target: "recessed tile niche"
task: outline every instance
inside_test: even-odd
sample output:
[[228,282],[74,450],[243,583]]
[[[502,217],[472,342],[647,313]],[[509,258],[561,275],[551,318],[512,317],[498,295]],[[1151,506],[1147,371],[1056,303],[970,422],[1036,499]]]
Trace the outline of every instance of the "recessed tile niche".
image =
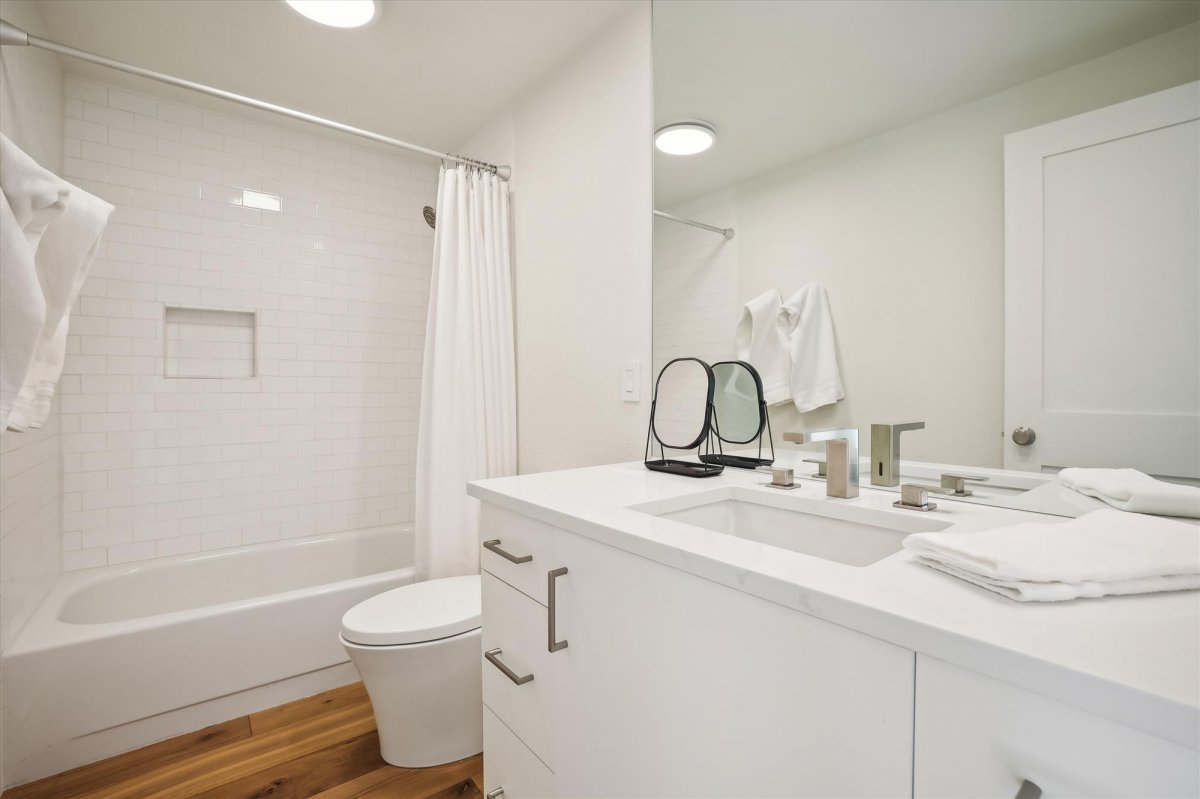
[[254,377],[256,373],[256,312],[250,311],[203,309],[166,306],[164,324],[165,339],[164,374],[165,378],[243,378]]

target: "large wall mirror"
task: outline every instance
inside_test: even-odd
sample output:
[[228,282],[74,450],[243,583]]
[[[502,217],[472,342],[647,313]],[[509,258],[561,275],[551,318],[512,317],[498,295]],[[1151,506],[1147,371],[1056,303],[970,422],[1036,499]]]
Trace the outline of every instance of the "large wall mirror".
[[[676,357],[696,356],[710,363],[748,357],[738,340],[764,303],[787,306],[804,287],[820,284],[831,319],[840,400],[812,407],[789,398],[824,380],[826,401],[834,390],[828,368],[783,377],[790,397],[770,407],[778,452],[783,431],[858,427],[868,454],[872,424],[926,423],[902,436],[902,460],[928,464],[927,476],[953,469],[998,473],[1050,474],[1069,466],[1130,467],[1179,481],[1200,481],[1200,4],[1186,0],[1042,0],[863,0],[654,0],[655,128],[685,127],[662,141],[666,150],[708,149],[689,155],[655,152],[654,351],[656,369]],[[785,336],[822,336],[809,308],[796,310]],[[770,392],[772,367],[754,362]],[[703,222],[708,228],[684,224],[664,215]]]

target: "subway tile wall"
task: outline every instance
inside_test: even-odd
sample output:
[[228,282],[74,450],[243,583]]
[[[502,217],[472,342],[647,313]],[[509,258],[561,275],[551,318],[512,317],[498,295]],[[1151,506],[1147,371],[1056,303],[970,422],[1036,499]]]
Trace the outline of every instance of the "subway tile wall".
[[[653,263],[653,356],[655,376],[668,361],[678,357],[698,357],[710,363],[734,357],[734,334],[740,308],[738,301],[738,238],[727,240],[715,233],[657,217],[654,222]],[[716,226],[737,228],[736,199],[733,190],[721,190],[668,210],[675,215],[697,219]]]
[[[68,77],[66,84],[64,176],[118,206],[71,321],[68,362],[60,385],[63,445],[63,557],[66,570],[128,562],[411,520],[421,364],[433,236],[420,210],[436,198],[436,165],[348,145],[339,140]],[[256,375],[213,379],[164,377],[164,307],[253,311],[257,316]],[[280,212],[242,206],[243,189],[281,196]]]
[[[660,370],[674,358],[696,357],[710,364],[734,357],[734,332],[738,314],[737,291],[738,239],[727,240],[713,232],[655,217],[653,247],[653,366],[656,379]],[[674,214],[719,226],[737,228],[734,190],[723,190],[669,210]],[[672,400],[672,396],[662,396],[658,401],[655,426],[662,440],[683,443],[696,435],[694,411],[690,403]]]

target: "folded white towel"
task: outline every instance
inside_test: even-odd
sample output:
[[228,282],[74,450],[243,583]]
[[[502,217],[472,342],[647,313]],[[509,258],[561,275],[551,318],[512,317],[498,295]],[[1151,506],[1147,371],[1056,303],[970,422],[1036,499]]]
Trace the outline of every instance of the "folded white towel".
[[741,312],[735,332],[735,350],[738,359],[750,363],[759,374],[763,384],[764,398],[768,405],[786,402],[790,397],[789,382],[790,364],[787,343],[777,323],[782,302],[779,292],[773,288],[746,302]]
[[50,413],[51,402],[64,365],[70,311],[81,289],[97,250],[113,206],[81,189],[72,186],[65,212],[52,222],[43,236],[35,257],[40,282],[45,300],[45,318],[36,346],[34,357],[8,418],[8,429],[20,431],[30,428],[40,428]]
[[66,207],[71,186],[41,167],[0,133],[0,426],[6,425],[11,411],[32,363],[45,321],[45,300],[38,274],[35,256],[47,227]]
[[780,333],[786,339],[790,366],[788,376],[789,393],[796,408],[801,413],[836,402],[845,396],[837,361],[832,314],[826,290],[819,284],[813,283],[801,288],[779,309],[778,324]]
[[1061,482],[1068,487],[1082,494],[1097,498],[1118,509],[1137,513],[1200,518],[1200,488],[1161,481],[1134,469],[1124,468],[1118,469],[1080,468],[1064,468],[1058,475]]
[[912,553],[917,562],[1019,601],[1060,601],[1074,598],[1200,588],[1200,528],[1191,524],[1103,509],[1069,521],[1028,523],[976,533],[920,533],[907,536],[903,546]]

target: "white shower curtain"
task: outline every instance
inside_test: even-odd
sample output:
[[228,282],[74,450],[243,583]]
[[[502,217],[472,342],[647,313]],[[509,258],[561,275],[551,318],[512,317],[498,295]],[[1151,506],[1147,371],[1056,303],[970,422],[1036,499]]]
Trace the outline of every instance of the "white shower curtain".
[[466,495],[466,481],[516,473],[516,390],[510,250],[508,185],[491,173],[463,166],[443,168],[439,179],[433,265],[423,361],[416,469],[416,575],[419,580],[479,573],[479,556],[477,535],[478,501]]

